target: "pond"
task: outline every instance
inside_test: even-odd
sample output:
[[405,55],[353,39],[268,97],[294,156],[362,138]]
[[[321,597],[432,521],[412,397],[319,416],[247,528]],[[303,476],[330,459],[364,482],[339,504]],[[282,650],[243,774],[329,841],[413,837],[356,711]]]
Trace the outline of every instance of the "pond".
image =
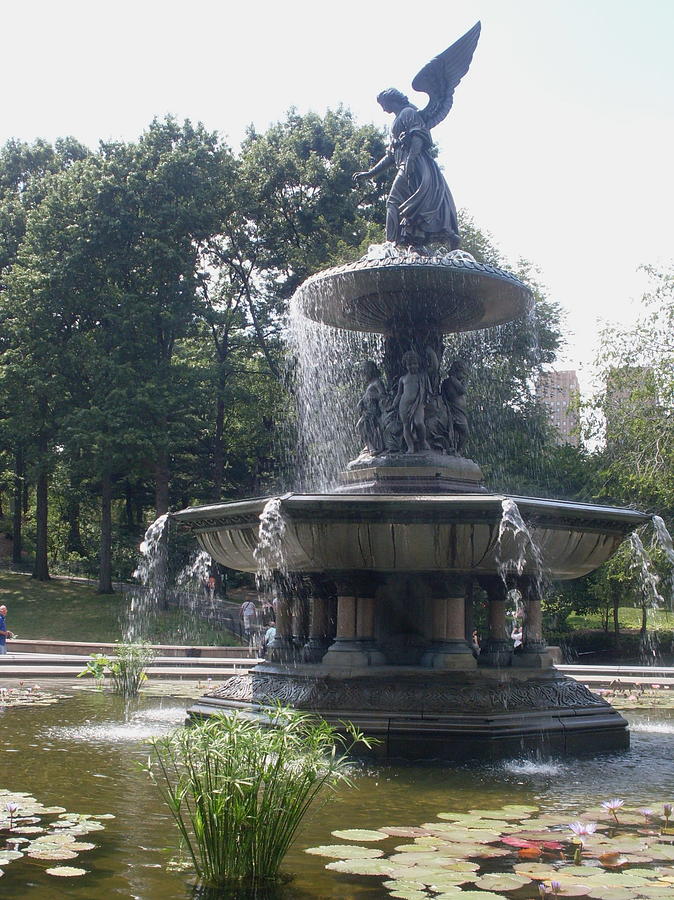
[[[177,844],[177,834],[154,788],[140,767],[149,752],[145,740],[182,722],[189,700],[147,696],[128,704],[108,694],[70,689],[73,696],[49,707],[5,709],[0,713],[0,761],[3,775],[0,788],[27,792],[46,806],[59,805],[74,813],[116,816],[103,822],[105,828],[83,839],[97,845],[70,864],[89,870],[80,878],[58,879],[45,873],[51,863],[23,857],[4,867],[1,892],[8,897],[41,900],[63,897],[91,900],[113,897],[172,900],[185,900],[193,895],[189,876],[166,868]],[[671,711],[627,713],[633,729],[630,751],[583,760],[515,759],[496,764],[459,765],[354,766],[354,789],[343,788],[305,824],[283,868],[296,877],[282,894],[289,898],[334,898],[360,900],[390,897],[381,880],[326,871],[327,858],[304,854],[306,847],[337,843],[332,830],[420,824],[435,819],[440,812],[499,807],[505,803],[535,804],[545,811],[558,811],[570,822],[587,808],[614,796],[630,804],[660,806],[674,797],[674,767],[670,759],[674,720]]]

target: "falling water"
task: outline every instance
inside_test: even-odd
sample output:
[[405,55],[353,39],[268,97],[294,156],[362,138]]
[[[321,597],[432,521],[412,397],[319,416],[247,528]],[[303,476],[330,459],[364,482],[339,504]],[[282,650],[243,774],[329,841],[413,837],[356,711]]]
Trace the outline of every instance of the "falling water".
[[656,538],[659,545],[667,557],[671,565],[674,566],[674,546],[672,537],[663,520],[660,516],[654,515],[652,519]]
[[212,563],[212,558],[206,551],[200,550],[194,554],[193,558],[182,568],[176,577],[176,588],[180,595],[187,597],[200,596],[203,594],[204,584],[209,577]]
[[[637,572],[640,577],[640,585],[643,596],[642,601],[647,612],[647,623],[650,616],[651,623],[664,604],[664,600],[659,591],[659,577],[653,569],[651,560],[637,532],[632,532],[629,537],[629,543],[632,556],[632,566]],[[656,631],[652,628],[643,635],[642,642],[642,653],[646,662],[655,663],[658,653],[658,640]]]
[[502,501],[502,514],[498,537],[497,565],[499,574],[506,584],[507,576],[513,574],[520,576],[524,574],[531,574],[540,581],[543,571],[543,564],[541,552],[525,522],[522,517],[516,502],[511,498],[507,498]]
[[291,307],[286,334],[289,358],[294,366],[293,377],[297,407],[297,448],[294,462],[297,487],[301,490],[329,491],[336,483],[337,474],[345,468],[348,461],[359,454],[355,429],[357,418],[356,405],[363,388],[361,370],[365,358],[380,359],[381,349],[379,338],[375,336],[364,337],[357,333],[330,327],[303,317],[295,303]]
[[259,517],[258,544],[254,551],[254,557],[257,563],[256,582],[259,591],[270,591],[273,584],[273,575],[278,572],[285,576],[288,572],[284,541],[286,530],[286,523],[282,513],[282,498],[271,498],[265,505]]
[[140,558],[137,568],[133,574],[141,583],[142,589],[133,591],[124,636],[125,641],[140,641],[148,632],[148,626],[156,611],[164,601],[167,585],[168,554],[167,545],[169,514],[164,514],[156,519],[147,530],[140,546]]

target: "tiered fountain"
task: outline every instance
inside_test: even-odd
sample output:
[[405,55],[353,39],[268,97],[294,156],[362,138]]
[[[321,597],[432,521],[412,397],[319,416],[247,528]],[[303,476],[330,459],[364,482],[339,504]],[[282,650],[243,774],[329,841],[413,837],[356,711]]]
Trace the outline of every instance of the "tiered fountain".
[[[244,571],[270,573],[278,595],[277,636],[266,659],[245,676],[235,676],[202,698],[191,711],[195,716],[242,708],[263,717],[265,705],[279,701],[333,720],[348,719],[380,740],[381,755],[429,758],[501,755],[543,745],[551,751],[600,751],[628,746],[627,722],[603,700],[557,671],[542,634],[541,587],[544,578],[567,579],[586,575],[609,558],[627,534],[649,519],[637,511],[489,493],[483,485],[479,465],[462,455],[468,434],[462,361],[443,362],[443,335],[498,325],[528,313],[533,302],[529,289],[510,273],[478,262],[460,250],[453,199],[432,157],[429,129],[450,111],[454,88],[468,68],[479,34],[479,24],[420,72],[413,84],[432,98],[422,112],[394,89],[379,95],[382,108],[395,114],[390,151],[370,172],[356,174],[356,180],[395,166],[397,170],[387,205],[387,241],[358,262],[318,273],[302,285],[293,302],[304,316],[329,326],[384,335],[381,364],[366,362],[357,426],[364,450],[342,472],[332,494],[294,494],[186,509],[174,516],[220,564]],[[467,640],[467,603],[475,592],[487,599],[489,633],[477,660]],[[514,654],[506,619],[512,596],[518,596],[524,623],[523,652]]]

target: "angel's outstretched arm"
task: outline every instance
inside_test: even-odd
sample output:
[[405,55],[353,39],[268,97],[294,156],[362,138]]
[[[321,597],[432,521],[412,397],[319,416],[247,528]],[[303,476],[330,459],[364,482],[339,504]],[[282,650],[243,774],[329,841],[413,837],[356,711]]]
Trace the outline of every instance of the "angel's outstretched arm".
[[352,178],[356,182],[364,178],[375,177],[388,169],[394,165],[395,161],[392,154],[387,153],[370,169],[366,171],[355,173]]

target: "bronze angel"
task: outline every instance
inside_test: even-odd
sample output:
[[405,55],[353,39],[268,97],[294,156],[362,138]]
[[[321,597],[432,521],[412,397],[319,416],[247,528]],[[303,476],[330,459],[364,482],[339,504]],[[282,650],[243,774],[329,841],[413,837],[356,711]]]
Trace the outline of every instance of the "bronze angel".
[[385,156],[368,171],[356,173],[353,177],[356,182],[363,178],[376,176],[395,165],[397,171],[387,200],[386,239],[397,244],[418,246],[433,241],[447,242],[451,249],[458,249],[460,242],[456,208],[448,186],[432,155],[431,129],[445,118],[451,109],[455,88],[468,70],[482,28],[479,22],[462,37],[423,68],[413,80],[412,89],[429,94],[429,103],[420,111],[398,89],[390,88],[380,93],[377,98],[384,111],[395,115],[390,143]]

